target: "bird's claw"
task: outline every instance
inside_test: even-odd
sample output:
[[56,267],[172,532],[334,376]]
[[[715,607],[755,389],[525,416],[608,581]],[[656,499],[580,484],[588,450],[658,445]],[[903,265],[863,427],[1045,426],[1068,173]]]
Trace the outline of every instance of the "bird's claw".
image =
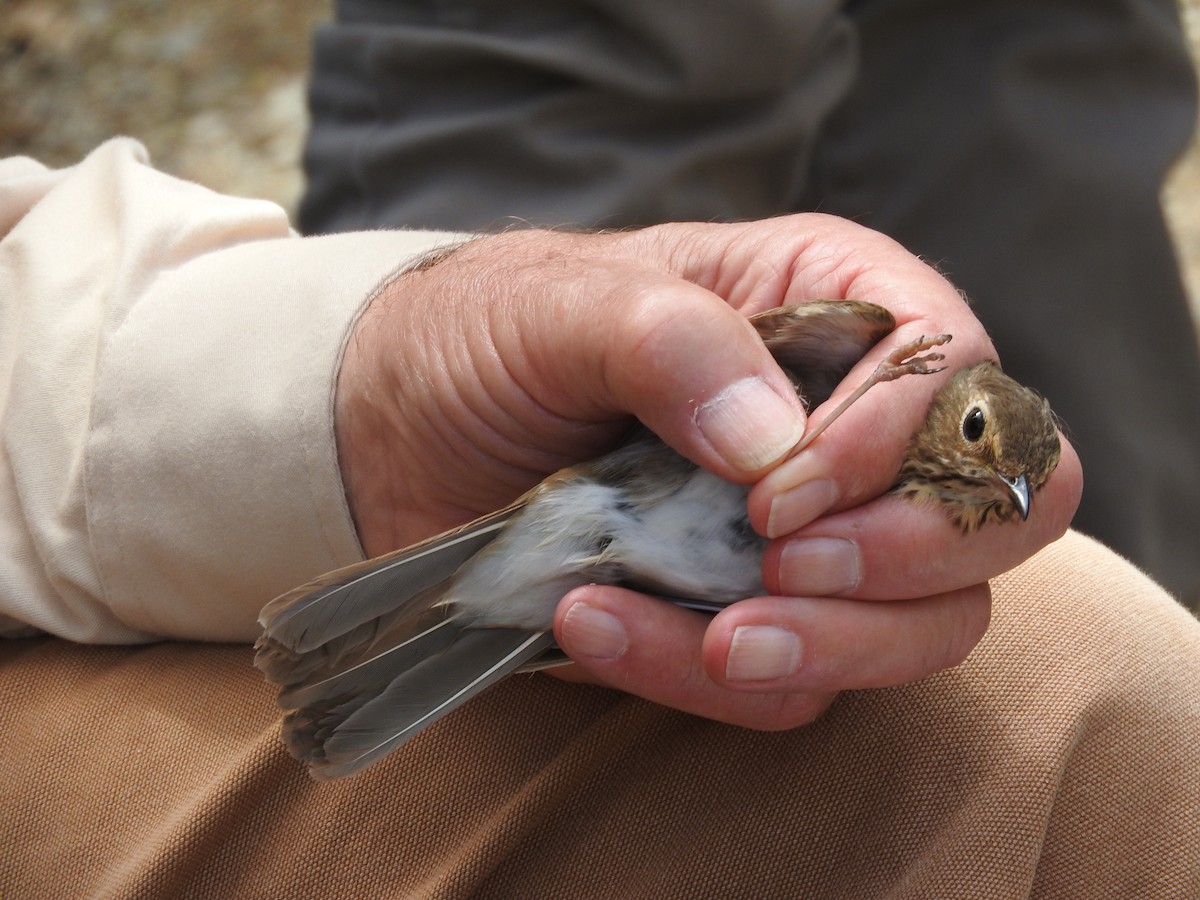
[[891,381],[912,374],[932,374],[945,370],[945,366],[933,366],[929,364],[941,361],[945,358],[944,354],[935,352],[917,356],[925,351],[947,343],[953,338],[950,334],[940,334],[929,338],[922,336],[902,346],[891,353],[879,364],[872,378],[873,383]]

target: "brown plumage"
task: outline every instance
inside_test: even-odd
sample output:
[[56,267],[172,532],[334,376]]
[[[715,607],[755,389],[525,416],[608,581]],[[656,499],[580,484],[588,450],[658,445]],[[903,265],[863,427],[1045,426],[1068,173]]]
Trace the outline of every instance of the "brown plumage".
[[[286,744],[318,780],[349,775],[373,763],[461,704],[511,672],[538,666],[554,649],[551,625],[556,602],[571,589],[587,583],[619,584],[709,611],[762,592],[761,563],[766,541],[752,530],[745,511],[747,489],[700,470],[644,429],[612,453],[554,474],[503,510],[403,550],[328,574],[271,602],[263,610],[255,663],[281,690]],[[960,372],[936,395],[924,426],[912,441],[893,491],[941,507],[967,532],[988,521],[1027,515],[1032,494],[1043,485],[1058,461],[1058,439],[1047,404],[1003,375],[994,363],[983,363]],[[862,302],[826,301],[769,311],[751,320],[810,408],[824,402],[854,364],[896,324],[887,310]],[[944,335],[911,344],[890,356],[857,392],[806,436],[798,452],[871,385],[907,374],[933,372],[941,354],[916,355],[950,339]]]
[[910,442],[893,491],[923,505],[939,505],[967,533],[991,520],[1002,521],[1028,516],[1032,495],[1044,485],[1060,459],[1060,444],[1054,417],[1046,400],[1005,375],[997,364],[989,360],[960,371],[936,396],[923,425]]

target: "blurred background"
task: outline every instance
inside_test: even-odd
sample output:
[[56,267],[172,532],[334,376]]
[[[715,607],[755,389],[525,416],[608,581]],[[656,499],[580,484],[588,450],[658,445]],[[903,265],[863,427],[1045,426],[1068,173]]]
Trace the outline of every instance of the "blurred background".
[[71,164],[108,137],[121,134],[136,137],[148,147],[156,167],[225,192],[272,199],[293,210],[302,186],[298,160],[306,126],[305,80],[313,24],[332,15],[333,0],[259,0],[253,3],[212,0],[174,4],[159,0],[0,0],[0,156],[26,154],[54,166]]
[[[332,14],[333,0],[262,0],[252,3],[212,0],[183,4],[149,0],[0,0],[0,157],[25,153],[53,166],[72,164],[103,140],[118,133],[134,136],[146,144],[157,167],[228,193],[269,198],[294,211],[302,189],[299,158],[306,127],[305,82],[312,27]],[[1200,140],[1177,165],[1163,196],[1198,322],[1200,318]],[[1181,0],[1181,8],[1196,56],[1200,60],[1200,0]]]

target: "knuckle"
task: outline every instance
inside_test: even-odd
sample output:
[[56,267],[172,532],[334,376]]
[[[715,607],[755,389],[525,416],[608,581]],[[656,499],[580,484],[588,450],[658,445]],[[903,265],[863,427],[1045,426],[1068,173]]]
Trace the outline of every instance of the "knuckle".
[[824,714],[833,702],[836,694],[794,693],[762,694],[752,708],[748,708],[746,720],[737,724],[762,732],[782,732],[812,724]]
[[928,661],[927,670],[932,672],[954,667],[960,664],[968,657],[987,629],[990,618],[990,591],[985,584],[976,588],[968,589],[949,600],[947,612],[948,619],[943,628],[943,640]]

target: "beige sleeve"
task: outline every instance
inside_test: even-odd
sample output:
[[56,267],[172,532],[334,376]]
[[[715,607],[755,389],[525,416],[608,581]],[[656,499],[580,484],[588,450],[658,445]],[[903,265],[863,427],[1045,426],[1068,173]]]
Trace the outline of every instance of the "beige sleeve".
[[81,642],[134,642],[163,636],[246,641],[257,633],[252,609],[315,574],[362,558],[342,489],[333,433],[332,404],[336,375],[348,330],[375,290],[411,262],[463,237],[441,233],[391,231],[300,239],[291,230],[283,210],[266,202],[227,197],[154,171],[139,144],[119,139],[103,145],[73,169],[51,171],[25,158],[0,163],[0,635],[33,627]]

